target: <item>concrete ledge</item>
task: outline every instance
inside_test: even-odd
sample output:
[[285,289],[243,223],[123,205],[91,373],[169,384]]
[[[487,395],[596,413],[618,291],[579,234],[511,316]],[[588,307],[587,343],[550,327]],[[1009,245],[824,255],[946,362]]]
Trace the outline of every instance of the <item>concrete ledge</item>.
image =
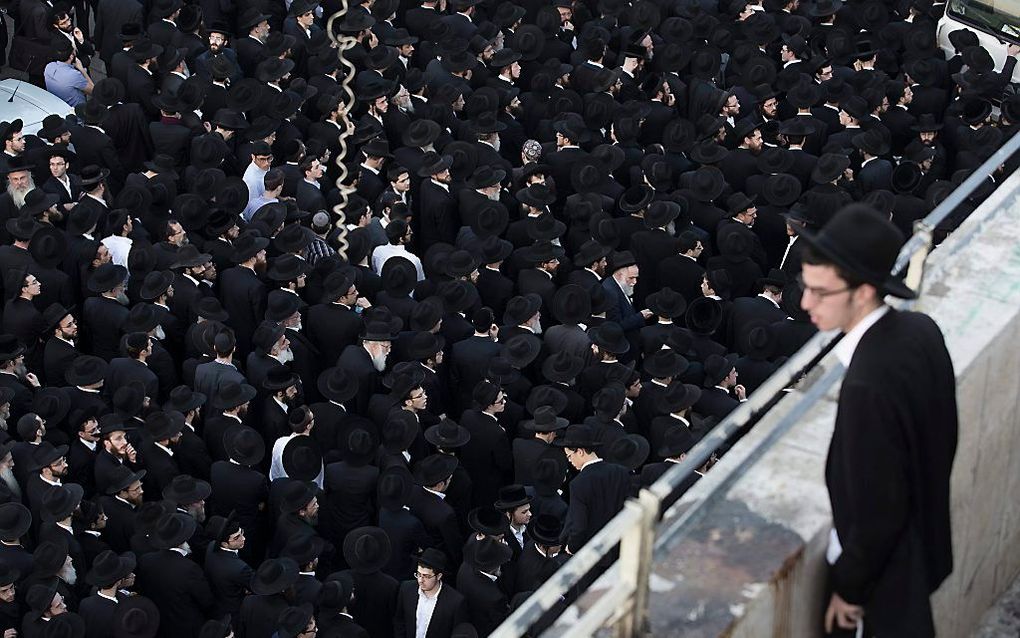
[[[931,256],[919,310],[930,314],[941,326],[954,361],[958,384],[960,435],[952,482],[955,571],[933,598],[939,636],[969,636],[985,611],[1020,573],[1020,453],[1018,338],[1020,334],[1020,175],[1014,175]],[[714,502],[706,504],[706,512],[656,560],[652,574],[649,617],[652,636],[814,636],[820,633],[825,544],[831,521],[823,470],[834,418],[837,384]],[[773,433],[780,419],[834,362],[830,356],[800,388],[783,399],[666,517],[705,497],[712,484],[722,481],[724,473],[743,464],[757,443]]]

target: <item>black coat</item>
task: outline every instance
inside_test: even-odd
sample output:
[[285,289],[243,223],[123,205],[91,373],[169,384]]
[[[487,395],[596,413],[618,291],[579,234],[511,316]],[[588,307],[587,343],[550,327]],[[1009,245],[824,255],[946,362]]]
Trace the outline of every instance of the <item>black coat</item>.
[[503,345],[494,341],[486,336],[472,336],[453,345],[449,352],[447,366],[450,376],[451,386],[458,389],[458,398],[461,406],[466,407],[470,405],[471,394],[476,384],[483,379],[490,360],[503,352]]
[[236,331],[237,352],[247,354],[251,348],[250,338],[256,328],[263,319],[265,310],[267,291],[266,287],[253,270],[242,266],[236,266],[221,273],[218,278],[221,304],[229,314],[228,324]]
[[464,412],[459,423],[470,433],[470,440],[458,451],[461,462],[472,478],[473,486],[471,502],[473,507],[488,505],[494,502],[498,497],[499,488],[511,482],[513,457],[509,437],[497,418],[479,410],[472,409]]
[[419,239],[422,250],[427,250],[429,246],[438,242],[455,243],[457,232],[461,225],[457,209],[455,196],[449,191],[439,186],[430,179],[426,178],[422,182],[418,199],[420,224]]
[[457,574],[457,583],[463,593],[470,621],[480,636],[491,634],[509,615],[509,604],[506,596],[499,584],[465,562],[460,568]]
[[109,361],[118,356],[121,333],[121,328],[129,313],[129,309],[116,301],[107,297],[97,296],[86,299],[83,306],[82,318],[85,329],[91,343],[92,354]]
[[[448,584],[443,584],[425,634],[426,638],[444,638],[451,635],[455,626],[468,621],[467,604],[463,595]],[[405,581],[400,584],[397,600],[397,612],[393,618],[393,635],[397,638],[412,638],[416,637],[416,614],[418,602],[418,587],[416,581]]]
[[206,551],[204,565],[205,574],[214,597],[215,606],[211,614],[212,618],[220,618],[227,614],[237,617],[244,597],[250,586],[253,570],[237,553],[220,548],[217,543],[211,542]]
[[135,0],[100,0],[96,5],[94,41],[99,51],[100,56],[108,65],[114,53],[122,49],[122,41],[119,35],[124,25],[128,23],[143,24],[143,5]]
[[346,346],[357,344],[359,335],[363,327],[363,322],[360,315],[347,306],[337,303],[323,303],[309,307],[307,313],[305,321],[305,329],[308,337],[319,351],[323,362],[336,362]]
[[413,558],[420,549],[429,545],[429,538],[423,524],[416,516],[406,509],[402,507],[396,509],[381,508],[378,513],[378,526],[386,532],[391,544],[390,560],[381,570],[399,580],[411,579],[415,566]]
[[463,538],[455,512],[451,506],[438,496],[418,487],[413,492],[408,504],[411,513],[417,517],[423,524],[428,535],[429,546],[444,552],[451,560],[453,564],[460,563]]
[[833,511],[834,526],[843,550],[831,571],[835,591],[849,603],[864,606],[871,631],[879,635],[934,635],[929,597],[953,569],[949,506],[949,478],[956,447],[958,428],[954,369],[938,326],[926,315],[890,310],[865,332],[853,354],[840,391],[835,427],[826,464],[826,480]]
[[141,556],[137,569],[138,590],[153,599],[160,611],[160,635],[168,638],[181,635],[196,635],[213,611],[214,603],[212,592],[201,568],[194,561],[171,550],[162,550]]
[[320,498],[320,530],[326,536],[332,538],[344,538],[350,530],[372,524],[375,516],[375,505],[376,485],[380,469],[371,465],[353,465],[344,461],[328,464],[324,470],[324,485],[325,495]]
[[266,595],[248,594],[242,603],[237,626],[238,634],[247,638],[272,638],[275,634],[280,614],[290,606],[288,601],[282,594]]
[[134,533],[136,509],[132,506],[112,496],[101,496],[99,500],[108,519],[107,524],[103,531],[103,537],[113,551],[120,553],[130,550],[130,539]]
[[618,465],[604,461],[594,463],[582,469],[570,483],[570,496],[567,515],[561,538],[569,551],[575,553],[598,531],[619,512],[630,493],[631,478],[628,470]]

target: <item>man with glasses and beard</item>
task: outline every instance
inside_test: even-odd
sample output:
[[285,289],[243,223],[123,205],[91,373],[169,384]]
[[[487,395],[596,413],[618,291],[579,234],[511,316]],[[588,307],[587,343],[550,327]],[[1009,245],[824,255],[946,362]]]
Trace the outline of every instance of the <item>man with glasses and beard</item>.
[[463,596],[451,586],[442,582],[448,563],[442,552],[433,548],[427,548],[416,559],[416,569],[413,581],[404,581],[400,586],[397,603],[397,612],[394,617],[394,633],[397,638],[413,638],[426,635],[445,636],[451,634],[456,626],[468,619]]
[[0,156],[0,172],[5,172],[7,176],[7,189],[0,197],[0,242],[6,245],[10,243],[12,235],[7,226],[8,222],[17,218],[19,211],[24,205],[27,194],[35,188],[35,184],[31,171],[33,167],[29,160],[21,156],[15,157],[9,157],[4,152]]

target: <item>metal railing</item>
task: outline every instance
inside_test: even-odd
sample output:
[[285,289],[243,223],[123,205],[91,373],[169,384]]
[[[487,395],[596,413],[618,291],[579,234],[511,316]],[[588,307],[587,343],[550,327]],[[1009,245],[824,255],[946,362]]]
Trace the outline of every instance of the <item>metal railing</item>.
[[[841,364],[831,366],[802,389],[803,393],[752,448],[742,450],[743,459],[719,480],[714,480],[699,500],[684,504],[687,508],[656,528],[660,507],[694,471],[702,467],[735,433],[759,418],[826,355],[838,334],[834,332],[817,333],[746,400],[693,447],[686,457],[635,498],[627,501],[625,507],[490,635],[494,638],[516,638],[525,634],[619,546],[620,556],[596,584],[603,592],[595,605],[591,605],[566,627],[556,627],[543,633],[543,637],[591,636],[598,628],[613,624],[619,637],[637,636],[646,623],[649,573],[654,555],[667,552],[745,472],[841,379],[845,370]],[[891,273],[899,275],[906,268],[905,283],[920,293],[926,260],[930,252],[935,229],[993,172],[1020,149],[1020,132],[1011,138],[927,216],[915,223],[915,231],[902,248]],[[909,308],[912,302],[902,302],[896,307]]]

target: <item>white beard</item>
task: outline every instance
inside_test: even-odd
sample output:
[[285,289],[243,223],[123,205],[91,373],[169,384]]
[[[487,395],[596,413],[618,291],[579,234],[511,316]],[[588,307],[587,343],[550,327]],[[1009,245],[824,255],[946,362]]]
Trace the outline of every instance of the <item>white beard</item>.
[[274,357],[281,363],[285,364],[290,362],[294,360],[293,351],[289,348],[287,348]]
[[8,184],[7,192],[11,195],[16,208],[20,209],[24,206],[26,194],[35,188],[35,186],[33,178],[29,177],[28,184],[24,189],[16,189]]
[[77,581],[77,574],[73,566],[74,565],[65,564],[58,574],[61,580],[62,580],[69,585],[75,585]]
[[381,372],[385,369],[386,363],[386,354],[381,354],[379,355],[372,355],[371,358],[374,367],[376,371]]
[[166,336],[165,332],[160,324],[156,326],[153,337],[158,340],[165,340]]

